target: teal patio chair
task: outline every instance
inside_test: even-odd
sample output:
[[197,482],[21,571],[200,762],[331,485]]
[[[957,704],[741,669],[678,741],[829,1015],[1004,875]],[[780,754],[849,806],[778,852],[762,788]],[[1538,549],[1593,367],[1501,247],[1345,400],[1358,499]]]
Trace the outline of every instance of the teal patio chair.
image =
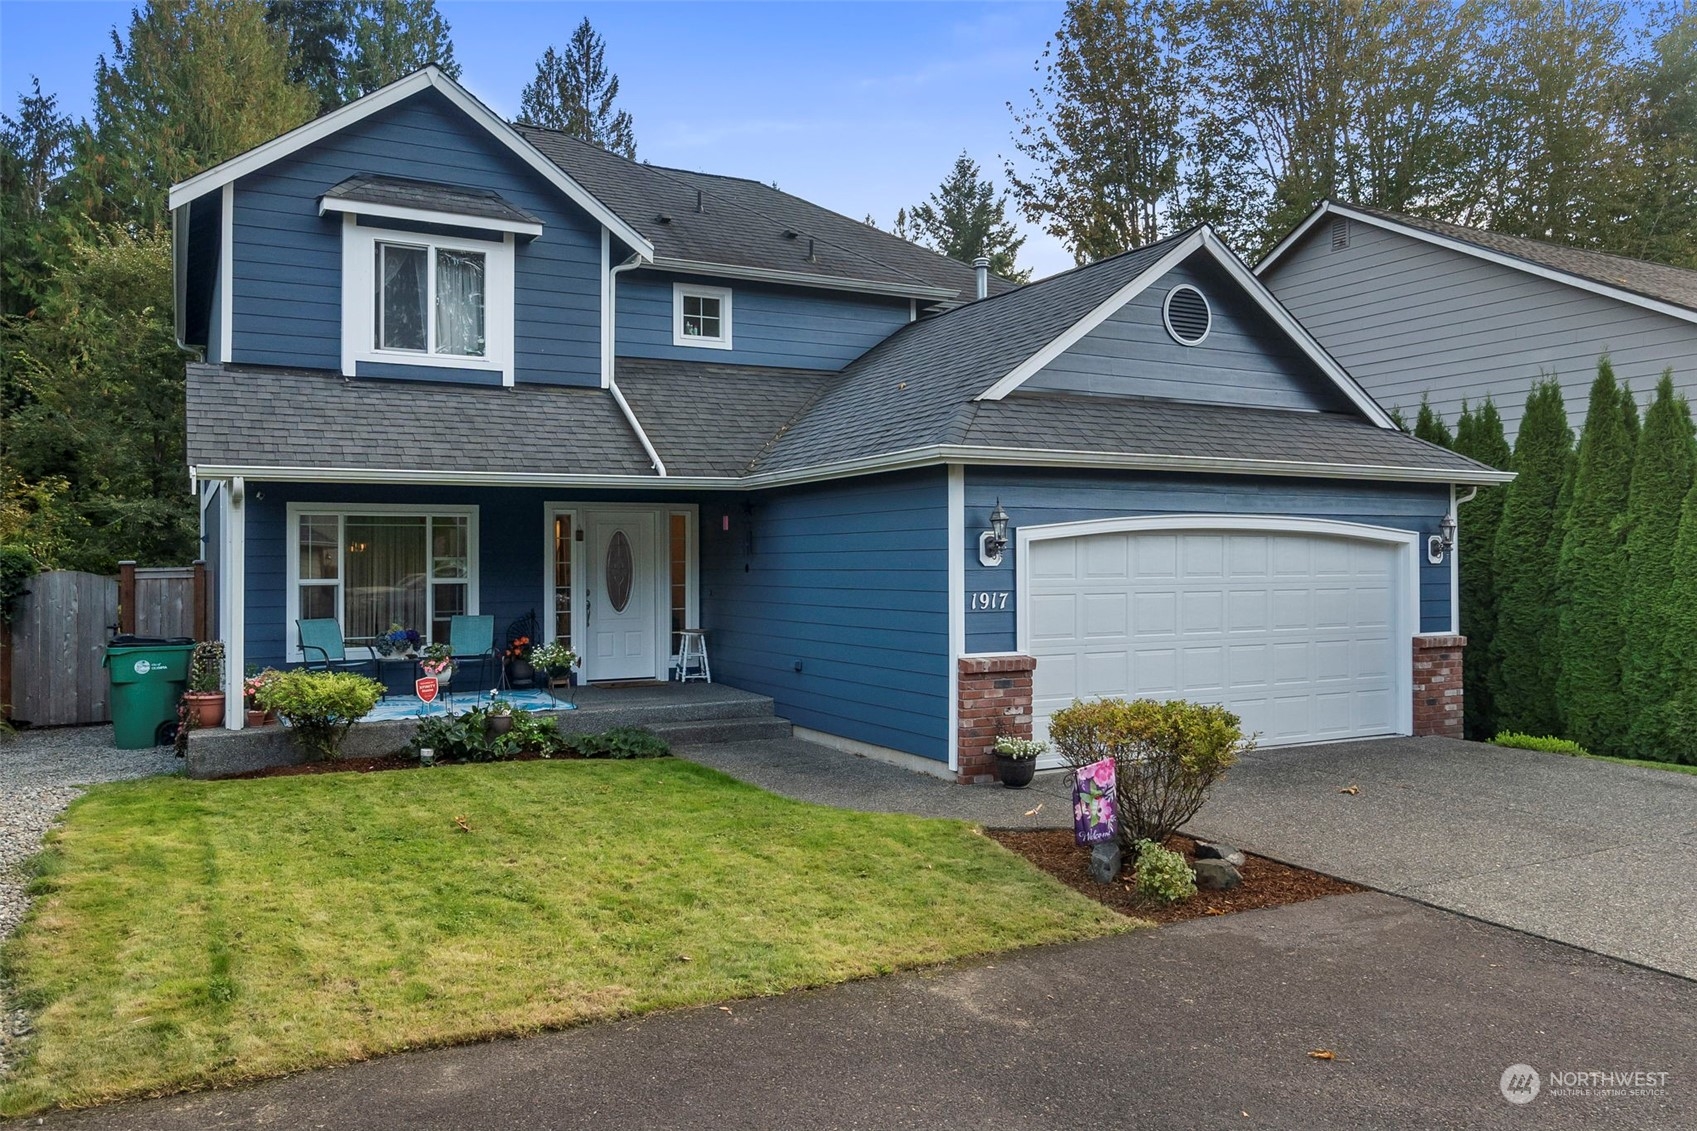
[[451,618],[448,641],[452,658],[459,669],[472,662],[479,665],[481,682],[477,685],[480,689],[490,686],[487,681],[491,667],[496,672],[496,688],[504,686],[504,666],[497,655],[493,616],[456,615]]
[[366,645],[369,659],[352,659],[348,657],[341,627],[335,618],[296,620],[304,667],[311,669],[316,668],[326,671],[363,671],[375,677],[377,667],[375,650]]

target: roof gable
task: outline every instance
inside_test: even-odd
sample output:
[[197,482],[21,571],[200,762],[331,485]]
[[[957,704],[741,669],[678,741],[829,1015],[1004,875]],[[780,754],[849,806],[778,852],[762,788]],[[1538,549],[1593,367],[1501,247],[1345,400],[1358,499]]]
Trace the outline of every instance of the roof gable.
[[1307,239],[1324,216],[1342,217],[1536,276],[1572,286],[1690,322],[1697,322],[1697,271],[1587,249],[1566,247],[1542,241],[1327,200],[1322,202],[1254,267],[1259,277],[1274,271],[1290,252]]
[[653,245],[609,207],[541,153],[508,124],[433,65],[427,67],[171,187],[168,203],[173,210],[248,174],[260,170],[377,113],[428,90],[435,90],[496,140],[645,259],[653,258]]

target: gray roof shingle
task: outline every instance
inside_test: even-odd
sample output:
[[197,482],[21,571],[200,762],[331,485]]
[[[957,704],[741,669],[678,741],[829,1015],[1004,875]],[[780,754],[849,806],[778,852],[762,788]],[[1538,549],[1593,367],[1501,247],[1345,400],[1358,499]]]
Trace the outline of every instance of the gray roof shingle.
[[[820,276],[842,282],[861,281],[902,288],[938,288],[954,292],[959,300],[971,300],[975,292],[974,268],[754,180],[687,171],[631,161],[560,132],[522,125],[515,128],[535,147],[654,245],[656,257]],[[992,294],[1016,285],[992,276]],[[807,259],[811,242],[814,260]]]
[[548,471],[563,474],[654,474],[650,462],[608,391],[532,384],[504,388],[343,377],[333,372],[238,368],[192,362],[187,368],[188,461],[194,465],[341,468],[364,470]]
[[341,182],[324,192],[323,198],[348,200],[450,213],[458,215],[526,223],[541,223],[538,218],[490,190],[374,174],[358,174]]
[[1697,271],[1581,248],[1576,248],[1353,204],[1343,204],[1347,208],[1397,224],[1463,242],[1547,268],[1692,310],[1697,312]]
[[840,375],[835,372],[628,358],[619,358],[616,373],[618,384],[671,475],[736,476],[748,474],[757,457],[828,384]]

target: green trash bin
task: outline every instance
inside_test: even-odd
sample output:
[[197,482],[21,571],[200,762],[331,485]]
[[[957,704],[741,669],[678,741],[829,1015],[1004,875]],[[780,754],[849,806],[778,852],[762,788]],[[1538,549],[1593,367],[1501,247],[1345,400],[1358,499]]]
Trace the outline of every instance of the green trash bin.
[[109,673],[111,689],[111,710],[117,746],[122,749],[143,749],[173,740],[178,720],[178,703],[185,689],[194,644],[192,640],[118,636],[109,644],[103,662]]

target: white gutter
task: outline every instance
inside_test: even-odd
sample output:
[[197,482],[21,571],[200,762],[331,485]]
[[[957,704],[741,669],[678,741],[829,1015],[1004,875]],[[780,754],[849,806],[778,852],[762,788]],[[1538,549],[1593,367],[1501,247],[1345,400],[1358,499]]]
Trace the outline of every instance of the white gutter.
[[[933,445],[885,455],[848,460],[790,471],[756,473],[748,476],[667,476],[668,485],[683,489],[739,491],[800,484],[951,463],[979,465],[1263,475],[1267,476],[1442,484],[1498,484],[1512,481],[1516,473],[1485,470],[1472,472],[1387,465],[1357,465],[1290,461],[1138,454],[1111,454],[1087,451],[1047,451],[955,445]],[[203,478],[226,478],[234,474],[258,481],[417,485],[424,469],[367,469],[230,465],[197,465],[193,472]],[[564,475],[530,472],[431,472],[432,482],[471,486],[484,486],[652,488],[656,477],[645,475]]]
[[[641,254],[634,254],[623,263],[608,270],[603,325],[603,385],[611,394],[660,477],[668,478],[666,466],[616,382],[616,305],[617,277],[620,273],[642,265]],[[603,263],[607,261],[609,234],[604,227],[601,234]]]

